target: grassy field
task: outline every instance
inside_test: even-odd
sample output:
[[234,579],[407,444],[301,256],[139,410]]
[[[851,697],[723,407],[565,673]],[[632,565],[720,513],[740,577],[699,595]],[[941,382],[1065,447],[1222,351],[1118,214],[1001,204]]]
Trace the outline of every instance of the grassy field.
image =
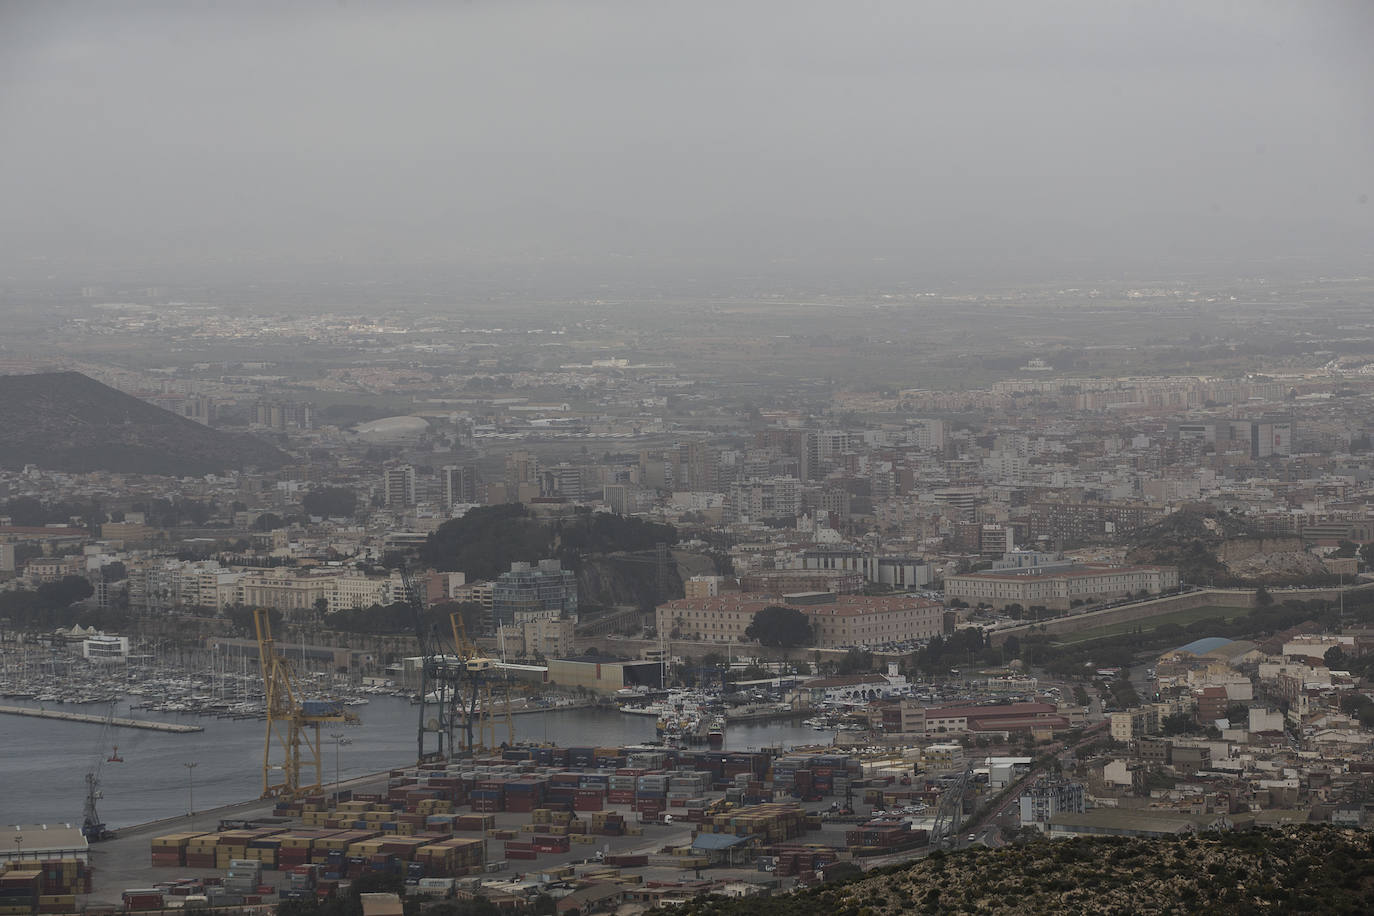
[[1106,637],[1121,635],[1139,629],[1143,632],[1148,632],[1166,624],[1175,623],[1184,626],[1199,620],[1210,619],[1231,618],[1248,613],[1244,608],[1212,606],[1205,606],[1187,610],[1164,614],[1150,618],[1107,625],[1066,635],[1056,640],[1060,645],[1068,645]]

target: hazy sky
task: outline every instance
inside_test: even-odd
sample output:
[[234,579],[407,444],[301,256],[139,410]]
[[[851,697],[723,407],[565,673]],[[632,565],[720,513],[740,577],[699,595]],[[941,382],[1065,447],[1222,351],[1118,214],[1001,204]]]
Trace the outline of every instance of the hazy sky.
[[733,0],[446,0],[442,2],[81,2],[0,2],[0,267],[47,257],[62,266],[271,264],[441,262],[477,269],[571,262],[608,275],[671,264],[685,276],[763,266],[863,272],[869,263],[917,277],[950,264],[1207,262],[1211,259],[1367,255],[1374,246],[1374,2],[1050,0]]

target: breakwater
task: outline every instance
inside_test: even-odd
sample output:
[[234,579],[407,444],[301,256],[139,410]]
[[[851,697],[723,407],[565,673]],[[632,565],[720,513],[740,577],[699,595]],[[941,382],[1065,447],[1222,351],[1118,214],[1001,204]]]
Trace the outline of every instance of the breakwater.
[[204,731],[203,726],[189,724],[142,720],[124,717],[112,717],[39,708],[10,706],[0,706],[0,714],[7,714],[50,719],[72,722],[102,725],[108,721],[112,726],[127,728],[142,729],[179,734]]

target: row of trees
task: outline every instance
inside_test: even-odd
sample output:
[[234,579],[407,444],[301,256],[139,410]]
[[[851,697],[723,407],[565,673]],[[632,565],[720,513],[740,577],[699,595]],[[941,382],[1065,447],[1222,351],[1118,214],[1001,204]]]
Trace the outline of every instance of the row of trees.
[[[56,524],[67,524],[77,518],[84,527],[93,527],[108,521],[126,521],[127,513],[121,509],[107,510],[97,499],[45,500],[23,495],[0,503],[0,514],[9,517],[14,525],[32,527]],[[128,511],[141,513],[147,523],[158,527],[203,526],[221,511],[221,505],[215,501],[176,496],[169,498],[157,498],[131,503]],[[302,498],[302,508],[307,515],[329,517],[351,517],[357,509],[357,495],[352,489],[339,487],[323,487],[311,491]],[[265,513],[254,527],[258,530],[271,530],[282,525],[287,520],[274,513]],[[246,511],[247,505],[236,501],[228,507],[233,511]]]
[[[310,623],[335,631],[368,635],[413,635],[416,629],[415,615],[411,605],[404,603],[376,604],[360,609],[345,609],[330,613],[325,599],[318,599],[310,613]],[[441,602],[424,610],[421,625],[428,630],[447,637],[451,631],[451,613],[460,613],[468,635],[477,633],[482,624],[483,607],[475,602]],[[225,608],[224,614],[241,635],[251,638],[254,634],[253,609],[241,604]],[[275,632],[285,619],[277,608],[270,608],[269,620]]]
[[[24,495],[0,503],[0,515],[8,516],[14,525],[34,527],[55,524],[67,524],[77,518],[83,526],[92,528],[107,521],[119,522],[127,520],[127,512],[121,509],[106,510],[98,500],[62,500],[46,501]],[[222,510],[221,505],[215,501],[176,496],[133,502],[127,511],[141,513],[148,524],[158,527],[204,526]],[[307,493],[302,500],[302,508],[308,516],[351,517],[357,509],[357,496],[352,489],[326,486]],[[255,530],[268,531],[298,519],[292,515],[284,516],[264,512],[254,524]],[[228,506],[231,511],[246,511],[247,505],[237,501]]]

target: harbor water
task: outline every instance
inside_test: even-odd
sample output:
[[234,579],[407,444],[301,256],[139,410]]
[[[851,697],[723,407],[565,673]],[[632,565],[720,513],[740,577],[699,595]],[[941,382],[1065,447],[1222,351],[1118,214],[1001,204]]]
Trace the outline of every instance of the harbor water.
[[[218,718],[130,709],[127,702],[119,703],[115,714],[140,719],[203,725],[204,731],[178,735],[126,727],[110,729],[103,744],[101,725],[0,714],[0,824],[80,823],[86,794],[86,774],[98,768],[102,797],[98,802],[99,815],[111,829],[189,813],[192,804],[199,811],[256,798],[261,793],[266,725],[262,720]],[[355,709],[363,724],[322,730],[324,783],[341,780],[414,764],[417,752],[418,707],[401,698],[380,696]],[[514,716],[517,741],[572,746],[615,746],[656,740],[654,719],[607,710],[582,708]],[[726,730],[725,750],[743,750],[827,743],[835,736],[791,722],[733,724]],[[105,715],[109,706],[63,704],[61,710]],[[34,701],[11,701],[11,705],[38,706]],[[120,762],[109,761],[117,745]],[[209,817],[195,826],[213,827]],[[343,736],[337,746],[331,735]]]

